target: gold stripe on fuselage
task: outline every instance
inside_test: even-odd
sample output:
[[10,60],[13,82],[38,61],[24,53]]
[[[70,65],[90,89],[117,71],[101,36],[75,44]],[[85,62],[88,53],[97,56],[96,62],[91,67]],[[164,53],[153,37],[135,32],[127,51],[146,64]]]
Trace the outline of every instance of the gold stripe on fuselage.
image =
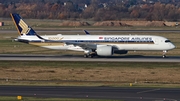
[[64,43],[54,42],[29,42],[29,44],[39,46],[64,46]]

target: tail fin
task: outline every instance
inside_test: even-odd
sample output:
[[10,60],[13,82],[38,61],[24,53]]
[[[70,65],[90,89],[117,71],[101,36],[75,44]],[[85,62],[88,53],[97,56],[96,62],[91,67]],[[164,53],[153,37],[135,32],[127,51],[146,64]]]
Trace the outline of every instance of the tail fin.
[[15,25],[18,31],[19,35],[36,35],[36,32],[29,26],[23,21],[19,14],[13,13],[14,14],[10,14]]
[[90,35],[90,33],[88,31],[84,30],[84,31],[86,35]]

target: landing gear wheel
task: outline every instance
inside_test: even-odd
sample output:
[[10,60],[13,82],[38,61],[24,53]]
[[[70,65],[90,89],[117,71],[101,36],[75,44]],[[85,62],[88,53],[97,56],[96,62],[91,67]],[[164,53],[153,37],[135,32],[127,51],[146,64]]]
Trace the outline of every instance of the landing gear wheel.
[[96,55],[91,54],[84,54],[84,58],[92,58]]
[[84,58],[88,58],[88,55],[86,54],[84,54]]
[[166,55],[163,55],[163,58],[166,58]]
[[95,57],[93,55],[89,55],[90,59],[91,58]]
[[163,56],[161,57],[166,58],[166,55],[167,51],[165,49],[163,52]]

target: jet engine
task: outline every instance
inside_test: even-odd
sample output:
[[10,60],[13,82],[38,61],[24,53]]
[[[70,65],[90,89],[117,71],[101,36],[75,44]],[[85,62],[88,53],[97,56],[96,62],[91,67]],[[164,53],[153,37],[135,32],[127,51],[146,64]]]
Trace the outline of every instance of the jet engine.
[[98,46],[96,50],[97,54],[97,55],[102,56],[109,56],[113,55],[114,51],[113,53],[113,49],[112,46]]

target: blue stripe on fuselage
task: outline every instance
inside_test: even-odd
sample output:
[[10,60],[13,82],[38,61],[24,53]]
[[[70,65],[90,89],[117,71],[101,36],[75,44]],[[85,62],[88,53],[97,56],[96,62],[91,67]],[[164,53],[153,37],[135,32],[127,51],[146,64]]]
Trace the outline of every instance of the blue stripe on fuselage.
[[[48,42],[112,42],[123,43],[121,42],[126,43],[155,43],[152,41],[119,41],[121,40],[117,41],[119,40],[114,41],[108,40],[64,40],[56,41],[58,40],[54,40],[50,41],[47,41]],[[31,40],[33,41],[28,41],[31,42],[43,42],[40,40]],[[46,42],[46,41],[45,41],[45,42]]]

